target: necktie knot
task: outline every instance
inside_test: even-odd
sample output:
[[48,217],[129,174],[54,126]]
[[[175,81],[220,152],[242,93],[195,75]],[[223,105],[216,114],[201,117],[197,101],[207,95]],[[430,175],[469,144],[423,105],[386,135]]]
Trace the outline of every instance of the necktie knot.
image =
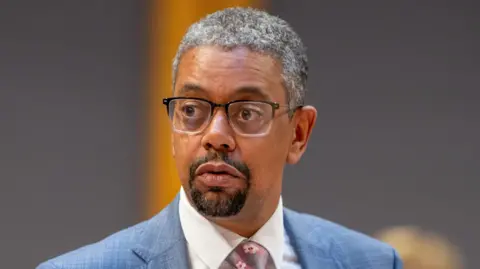
[[275,269],[274,263],[267,249],[266,249],[261,245],[255,242],[249,240],[245,240],[237,246],[227,257],[223,262],[220,267],[220,269]]

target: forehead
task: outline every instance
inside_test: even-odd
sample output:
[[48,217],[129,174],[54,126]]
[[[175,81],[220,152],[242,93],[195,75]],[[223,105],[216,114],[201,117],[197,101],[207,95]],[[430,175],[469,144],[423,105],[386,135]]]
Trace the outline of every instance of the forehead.
[[282,67],[279,61],[268,55],[263,54],[241,47],[227,50],[223,48],[215,46],[202,46],[188,50],[182,57],[179,64],[175,88],[175,95],[197,94],[206,95],[212,99],[229,99],[247,94],[260,96],[277,101],[284,101],[284,91],[282,81]]

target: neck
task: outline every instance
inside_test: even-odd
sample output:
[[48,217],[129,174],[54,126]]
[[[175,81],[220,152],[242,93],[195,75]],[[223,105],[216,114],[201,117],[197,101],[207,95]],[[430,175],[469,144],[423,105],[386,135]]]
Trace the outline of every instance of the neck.
[[207,218],[216,224],[237,234],[243,237],[248,238],[252,237],[260,228],[264,226],[267,221],[271,218],[277,208],[280,197],[279,198],[279,194],[276,199],[270,199],[273,201],[266,201],[261,205],[255,204],[251,205],[245,204],[244,210],[248,208],[252,208],[255,210],[250,210],[243,212],[239,213],[237,216],[225,218]]

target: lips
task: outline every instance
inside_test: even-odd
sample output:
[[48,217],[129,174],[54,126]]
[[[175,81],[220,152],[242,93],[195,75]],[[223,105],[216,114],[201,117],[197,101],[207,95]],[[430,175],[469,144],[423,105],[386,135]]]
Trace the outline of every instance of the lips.
[[235,168],[225,163],[220,163],[210,162],[202,165],[198,167],[196,171],[196,175],[199,185],[204,187],[211,188],[241,188],[245,184],[245,180],[238,180],[241,179],[245,179],[245,176]]
[[222,175],[227,175],[238,178],[245,178],[245,176],[235,168],[225,163],[219,163],[209,162],[199,166],[196,171],[196,176],[200,176],[205,174]]

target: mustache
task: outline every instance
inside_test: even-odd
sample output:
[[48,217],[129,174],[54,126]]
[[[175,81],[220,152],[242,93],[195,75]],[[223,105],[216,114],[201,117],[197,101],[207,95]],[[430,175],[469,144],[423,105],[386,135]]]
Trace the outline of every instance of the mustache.
[[196,171],[200,165],[213,161],[220,161],[225,163],[235,168],[244,175],[248,184],[250,181],[250,177],[251,175],[249,167],[243,162],[231,160],[226,153],[220,152],[209,152],[206,156],[197,158],[190,166],[189,175],[190,173],[190,181],[194,180]]

